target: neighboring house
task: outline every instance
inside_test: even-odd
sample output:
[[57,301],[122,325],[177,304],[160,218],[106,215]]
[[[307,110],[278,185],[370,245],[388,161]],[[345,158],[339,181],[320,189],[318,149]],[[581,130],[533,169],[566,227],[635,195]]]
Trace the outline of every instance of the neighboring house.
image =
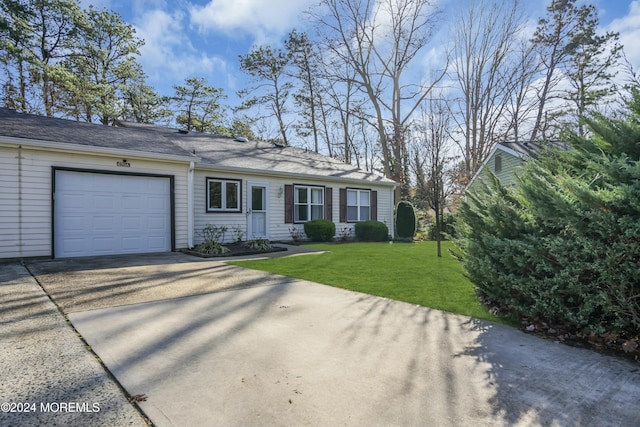
[[567,148],[567,144],[556,142],[551,142],[539,143],[527,141],[528,142],[503,142],[496,144],[480,168],[473,177],[467,186],[466,191],[473,191],[479,187],[481,181],[487,177],[487,171],[492,172],[499,180],[504,185],[510,185],[515,183],[515,173],[521,166],[523,162],[530,158],[534,158],[543,150],[551,146],[558,148]]
[[303,149],[159,127],[128,123],[106,126],[24,114],[0,107],[0,258],[43,257],[63,257],[172,251],[193,246],[202,241],[201,230],[208,224],[227,227],[226,240],[262,238],[274,241],[289,241],[295,232],[303,232],[303,223],[311,219],[324,218],[334,221],[338,233],[360,221],[372,219],[384,222],[393,235],[394,181]]

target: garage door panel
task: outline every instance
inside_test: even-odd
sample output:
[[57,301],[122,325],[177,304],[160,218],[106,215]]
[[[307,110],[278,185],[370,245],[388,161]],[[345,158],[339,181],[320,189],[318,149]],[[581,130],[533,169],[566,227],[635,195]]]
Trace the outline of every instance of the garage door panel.
[[167,238],[159,236],[160,237],[150,237],[148,241],[149,248],[150,247],[155,248],[158,250],[156,251],[161,251],[160,247],[161,248],[165,247],[167,244]]
[[162,231],[162,230],[166,229],[167,225],[167,223],[166,218],[157,216],[147,217],[147,227],[149,231],[152,231],[157,233]]
[[93,196],[92,202],[92,206],[96,211],[105,210],[113,210],[119,208],[119,203],[113,195],[101,194],[97,194]]
[[85,230],[84,218],[81,216],[69,216],[61,219],[61,229],[65,234],[75,232],[79,233]]
[[171,250],[170,179],[166,177],[158,177],[106,174],[57,170],[54,207],[54,248],[56,257],[65,257],[110,254],[155,252]]
[[75,194],[71,193],[66,196],[61,202],[64,203],[64,207],[70,209],[80,209],[84,207],[85,201],[83,195],[79,193]]
[[140,230],[142,229],[141,224],[143,222],[142,218],[135,216],[124,216],[122,219],[122,230],[125,232],[130,232]]
[[127,211],[135,211],[139,210],[143,206],[142,199],[139,195],[122,195],[122,208]]
[[146,201],[148,206],[152,209],[156,209],[161,210],[163,205],[164,205],[164,201],[161,197],[148,196]]

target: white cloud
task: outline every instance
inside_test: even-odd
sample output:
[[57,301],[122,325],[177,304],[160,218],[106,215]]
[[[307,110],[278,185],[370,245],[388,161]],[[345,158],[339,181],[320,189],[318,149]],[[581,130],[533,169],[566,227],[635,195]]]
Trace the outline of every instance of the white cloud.
[[252,35],[257,44],[267,43],[278,39],[295,27],[301,27],[296,24],[300,21],[302,12],[311,4],[313,0],[300,0],[296,1],[286,0],[237,0],[233,1],[225,0],[211,0],[204,6],[193,5],[189,9],[191,23],[202,33],[215,32],[224,32],[227,36],[231,36],[235,33]]
[[614,20],[608,25],[607,30],[620,33],[620,39],[627,57],[636,72],[640,72],[640,0],[634,0],[630,3],[627,15],[623,17]]
[[150,79],[150,83],[164,94],[171,91],[171,86],[182,83],[184,79],[193,76],[206,77],[210,85],[218,86],[212,76],[216,73],[226,73],[227,61],[217,56],[211,56],[204,52],[198,51],[193,45],[183,26],[185,19],[184,13],[176,12],[170,13],[160,10],[149,10],[136,19],[137,35],[147,43],[142,47],[140,60]]

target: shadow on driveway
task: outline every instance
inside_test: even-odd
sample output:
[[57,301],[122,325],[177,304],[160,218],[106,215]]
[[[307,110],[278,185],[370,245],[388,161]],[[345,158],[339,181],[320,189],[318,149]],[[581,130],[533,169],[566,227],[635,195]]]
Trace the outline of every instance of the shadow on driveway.
[[147,394],[148,400],[139,405],[156,425],[349,425],[492,426],[613,426],[640,425],[640,375],[636,364],[584,350],[569,347],[524,334],[516,329],[409,304],[227,265],[217,261],[173,262],[170,257],[145,264],[107,263],[103,260],[95,266],[75,264],[67,270],[55,261],[28,264],[32,271],[129,394]]

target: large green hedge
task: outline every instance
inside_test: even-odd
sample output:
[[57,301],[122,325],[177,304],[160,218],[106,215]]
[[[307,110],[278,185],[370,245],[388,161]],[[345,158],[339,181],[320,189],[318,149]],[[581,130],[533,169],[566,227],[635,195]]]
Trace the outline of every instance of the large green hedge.
[[552,150],[527,162],[514,187],[503,187],[494,176],[478,193],[470,194],[459,210],[462,225],[458,229],[462,260],[469,275],[481,292],[518,315],[590,329],[596,332],[611,331],[636,336],[640,328],[640,122],[640,98],[637,94],[630,106],[630,115],[624,120],[611,120],[601,116],[594,116],[586,120],[594,137],[587,139],[574,134],[569,135],[570,150]]

